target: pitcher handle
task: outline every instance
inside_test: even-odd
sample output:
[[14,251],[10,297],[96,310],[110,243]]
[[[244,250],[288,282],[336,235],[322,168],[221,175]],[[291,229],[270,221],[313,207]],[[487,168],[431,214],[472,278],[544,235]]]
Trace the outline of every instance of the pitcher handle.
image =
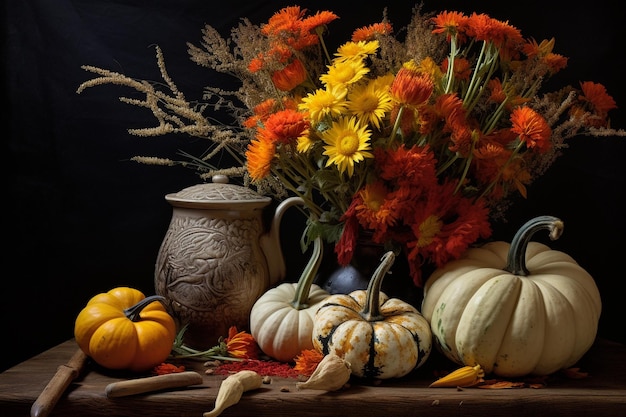
[[286,278],[286,266],[280,242],[280,226],[283,216],[287,209],[295,205],[305,205],[305,201],[299,197],[290,197],[281,202],[277,207],[268,233],[260,237],[260,245],[266,259],[268,267],[270,282],[270,287]]

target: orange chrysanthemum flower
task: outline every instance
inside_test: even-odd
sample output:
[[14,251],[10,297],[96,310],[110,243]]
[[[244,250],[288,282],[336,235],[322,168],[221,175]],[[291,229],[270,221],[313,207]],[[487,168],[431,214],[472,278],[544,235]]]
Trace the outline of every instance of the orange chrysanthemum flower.
[[490,92],[489,99],[491,101],[498,104],[502,103],[506,100],[507,96],[502,87],[502,83],[498,78],[494,78],[488,82],[487,86]]
[[546,55],[543,59],[543,61],[546,65],[551,75],[555,74],[561,70],[567,67],[568,59],[562,55],[558,54],[551,53]]
[[451,37],[457,37],[462,42],[464,32],[465,32],[468,19],[466,15],[457,11],[448,12],[450,11],[443,11],[431,19],[435,27],[432,32],[435,34],[441,33],[445,34],[448,41],[450,41]]
[[275,99],[271,98],[265,100],[257,105],[253,107],[254,114],[258,116],[261,120],[265,120],[276,108],[277,104]]
[[273,112],[277,105],[275,99],[270,98],[254,106],[252,110],[254,114],[243,121],[243,126],[247,128],[255,128],[258,126],[269,117],[269,115]]
[[234,358],[247,359],[258,359],[259,352],[259,348],[257,343],[252,335],[244,331],[238,331],[234,325],[229,328],[229,335],[225,341],[228,354]]
[[353,33],[351,37],[351,42],[367,41],[375,40],[377,36],[390,34],[394,31],[392,25],[388,22],[382,22],[373,24],[356,29]]
[[[455,58],[453,67],[454,73],[454,78],[458,80],[469,80],[470,75],[472,70],[470,62],[465,58]],[[448,69],[448,57],[446,57],[442,63],[440,67],[441,71],[445,73]]]
[[307,76],[305,67],[299,59],[296,59],[281,70],[275,71],[272,75],[272,81],[277,88],[282,91],[291,91],[306,80]]
[[567,66],[568,59],[562,55],[553,53],[553,48],[556,40],[553,38],[549,40],[544,40],[538,43],[533,39],[531,38],[524,43],[522,50],[525,55],[529,58],[537,58],[545,65],[552,76]]
[[256,139],[251,141],[246,152],[246,158],[247,162],[246,166],[249,174],[253,181],[259,181],[268,176],[271,171],[271,164],[276,151],[275,144],[272,140],[267,139],[266,135],[259,134]]
[[503,167],[509,159],[512,151],[507,149],[504,146],[494,141],[485,140],[485,141],[477,146],[473,153],[474,161],[473,169],[475,177],[483,184],[488,184],[496,180]]
[[339,18],[335,13],[328,11],[319,11],[314,15],[303,19],[302,24],[302,29],[310,33],[316,33],[318,29],[327,25],[333,21]]
[[534,110],[528,107],[516,107],[511,114],[510,119],[512,124],[511,131],[519,135],[519,139],[526,144],[529,149],[534,149],[541,153],[547,152],[551,146],[550,138],[551,134],[551,129],[543,116],[542,116]]
[[588,81],[580,83],[582,94],[578,100],[591,104],[594,113],[600,115],[604,115],[609,111],[617,108],[615,100],[607,92],[603,84]]
[[265,55],[269,59],[273,62],[284,64],[288,62],[292,59],[293,55],[293,49],[289,46],[285,44],[280,41],[272,42],[272,46]]
[[[399,116],[399,124],[400,130],[403,135],[409,136],[413,134],[418,129],[422,119],[423,112],[416,112],[413,108],[407,107],[403,109],[401,105],[397,104],[391,109],[390,116],[391,120],[397,120]],[[402,112],[400,113],[401,108],[402,108]]]
[[265,122],[265,129],[276,142],[284,144],[295,143],[298,137],[302,135],[310,126],[310,122],[305,119],[305,114],[291,109],[287,109],[270,114]]
[[366,185],[358,194],[355,198],[356,203],[355,208],[355,214],[361,226],[366,229],[375,230],[380,234],[387,233],[387,228],[395,223],[397,212],[394,207],[394,201],[388,198],[388,190],[382,181],[377,182]]
[[483,13],[479,14],[474,12],[468,17],[468,27],[467,31],[468,35],[480,41],[491,42],[500,50],[500,54],[509,57],[513,57],[518,56],[518,51],[525,42],[520,30],[512,26],[507,23],[493,18]]
[[533,38],[531,38],[526,41],[522,47],[522,50],[525,55],[530,58],[535,57],[543,57],[552,52],[555,44],[555,40],[553,37],[549,40],[544,39],[539,43]]
[[295,359],[295,364],[293,369],[300,375],[306,376],[310,376],[314,372],[318,365],[324,357],[323,354],[314,349],[304,349]]
[[437,187],[430,187],[423,205],[413,212],[415,217],[411,223],[411,229],[415,238],[407,242],[408,255],[411,274],[416,285],[422,288],[423,284],[420,267],[424,259],[430,259],[436,266],[441,267],[451,260],[459,257],[467,248],[470,244],[480,238],[488,238],[491,234],[491,227],[489,221],[489,211],[482,200],[475,201],[454,193],[455,184],[449,182]]
[[426,102],[432,94],[434,89],[434,83],[430,76],[419,71],[419,66],[413,61],[407,61],[397,73],[391,85],[390,90],[391,95],[395,100],[401,104],[406,105],[418,106]]
[[387,150],[377,149],[375,153],[376,162],[379,167],[380,177],[385,180],[390,181],[397,181],[401,184],[409,184],[416,187],[428,187],[437,182],[436,171],[436,159],[429,146],[421,147],[415,146],[408,148],[402,146],[395,149]]
[[315,45],[319,42],[319,38],[316,33],[316,29],[325,25],[338,18],[337,14],[327,11],[321,11],[312,16],[304,18],[307,9],[302,9],[298,6],[291,6],[282,9],[275,13],[261,29],[261,33],[271,39],[284,44],[298,51],[310,46]]
[[280,34],[287,33],[295,34],[299,32],[300,24],[301,20],[304,15],[305,11],[298,6],[289,6],[281,9],[272,15],[266,24],[262,26],[261,31],[262,34],[268,37],[276,36],[277,38]]

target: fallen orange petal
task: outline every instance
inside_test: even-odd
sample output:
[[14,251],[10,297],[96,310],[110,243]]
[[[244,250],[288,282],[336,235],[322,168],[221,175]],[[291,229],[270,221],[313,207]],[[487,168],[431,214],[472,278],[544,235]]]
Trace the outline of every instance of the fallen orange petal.
[[479,388],[494,389],[501,389],[518,388],[522,388],[526,385],[522,382],[502,381],[497,381],[491,384],[483,384],[479,386]]
[[586,372],[580,372],[580,368],[567,368],[569,369],[565,369],[561,372],[567,377],[573,379],[581,379],[586,378],[590,375]]
[[484,372],[479,364],[475,366],[465,366],[456,370],[432,383],[429,387],[468,387],[473,386],[483,381]]

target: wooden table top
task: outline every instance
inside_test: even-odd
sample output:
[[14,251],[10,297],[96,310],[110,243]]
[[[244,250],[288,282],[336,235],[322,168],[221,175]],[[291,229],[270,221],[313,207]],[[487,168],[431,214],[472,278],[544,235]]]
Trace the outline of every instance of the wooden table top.
[[[626,345],[599,339],[577,365],[590,376],[583,379],[570,379],[560,374],[550,375],[544,388],[483,389],[479,388],[427,388],[436,378],[428,364],[440,365],[436,357],[425,365],[406,377],[380,381],[376,384],[352,379],[348,387],[334,392],[296,389],[296,379],[272,377],[271,382],[256,390],[245,392],[240,401],[223,412],[223,417],[244,416],[308,417],[327,415],[351,415],[379,417],[384,415],[421,417],[462,415],[466,417],[529,416],[576,416],[611,417],[626,416]],[[185,362],[187,370],[196,370],[203,376],[203,384],[189,387],[109,399],[104,392],[109,383],[125,380],[119,376],[107,375],[88,362],[85,369],[69,387],[52,411],[50,417],[75,415],[80,417],[101,416],[191,416],[202,417],[203,413],[212,409],[221,382],[226,376],[204,374],[206,369],[200,361]],[[64,365],[78,349],[74,340],[69,340],[11,368],[0,374],[0,415],[4,417],[29,415],[32,405],[60,366]]]

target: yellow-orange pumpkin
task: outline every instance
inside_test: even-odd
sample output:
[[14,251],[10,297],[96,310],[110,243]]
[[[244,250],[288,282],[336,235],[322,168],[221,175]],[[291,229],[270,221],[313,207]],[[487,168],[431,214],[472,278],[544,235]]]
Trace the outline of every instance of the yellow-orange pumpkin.
[[117,287],[105,293],[101,293],[91,298],[76,318],[74,330],[75,338],[81,350],[98,364],[108,369],[133,371],[138,372],[146,371],[163,362],[169,356],[176,334],[176,326],[173,318],[169,315],[160,301],[164,297],[156,296],[146,297],[141,291],[128,287]]

